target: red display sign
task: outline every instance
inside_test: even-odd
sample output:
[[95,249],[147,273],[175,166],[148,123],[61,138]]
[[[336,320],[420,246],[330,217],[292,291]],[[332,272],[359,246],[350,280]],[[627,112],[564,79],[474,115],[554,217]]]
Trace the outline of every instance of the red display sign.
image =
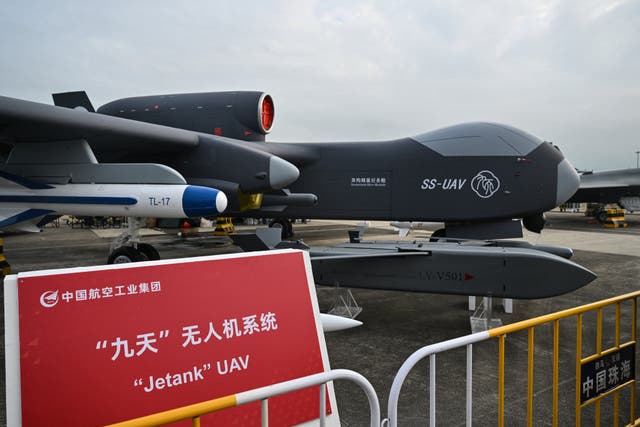
[[[298,250],[202,258],[19,275],[17,281],[19,324],[19,353],[22,425],[27,426],[46,426],[102,425],[146,415],[328,370],[324,339],[317,320],[317,308],[308,255]],[[318,388],[312,388],[269,399],[269,425],[295,425],[318,417]],[[201,417],[203,425],[260,425],[260,402]]]

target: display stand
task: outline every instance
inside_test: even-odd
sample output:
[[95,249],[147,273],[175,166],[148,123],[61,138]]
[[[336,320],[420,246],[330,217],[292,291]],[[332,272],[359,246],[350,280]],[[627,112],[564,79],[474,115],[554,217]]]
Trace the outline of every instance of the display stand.
[[493,318],[493,304],[492,297],[483,297],[481,302],[476,309],[470,318],[471,332],[475,333],[502,326],[502,320],[498,318]]
[[327,313],[348,318],[355,319],[362,311],[362,307],[358,305],[350,289],[341,287],[337,283],[334,289],[334,303]]
[[[513,299],[509,298],[504,298],[502,299],[503,303],[504,312],[509,314],[513,313]],[[476,308],[476,296],[469,296],[468,299],[468,310],[473,312]]]

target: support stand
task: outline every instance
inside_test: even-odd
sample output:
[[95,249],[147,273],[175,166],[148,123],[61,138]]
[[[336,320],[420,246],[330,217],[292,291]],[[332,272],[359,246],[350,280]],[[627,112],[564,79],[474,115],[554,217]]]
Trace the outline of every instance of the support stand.
[[[503,298],[502,300],[503,304],[504,312],[508,314],[514,313],[513,312],[513,299],[509,298]],[[476,310],[476,297],[474,296],[469,296],[468,299],[468,311],[472,311]]]
[[493,318],[493,305],[492,296],[487,297],[483,297],[481,302],[478,306],[473,314],[470,318],[471,332],[475,333],[502,326],[502,321],[498,318]]
[[334,291],[334,303],[327,313],[348,318],[355,319],[359,315],[362,310],[362,307],[358,305],[350,289],[346,288],[341,288],[337,282]]
[[231,217],[217,217],[216,222],[216,226],[214,232],[214,236],[226,236],[230,234],[235,234],[236,232]]

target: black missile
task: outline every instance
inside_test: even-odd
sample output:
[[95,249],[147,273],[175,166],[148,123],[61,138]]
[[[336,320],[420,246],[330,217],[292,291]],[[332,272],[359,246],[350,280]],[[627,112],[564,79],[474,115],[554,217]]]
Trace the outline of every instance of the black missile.
[[330,285],[339,284],[346,287],[498,297],[520,299],[545,298],[571,292],[593,281],[597,276],[589,270],[569,260],[548,251],[525,247],[487,246],[484,242],[476,244],[467,243],[434,243],[364,242],[345,244],[329,248],[310,248],[315,284]]

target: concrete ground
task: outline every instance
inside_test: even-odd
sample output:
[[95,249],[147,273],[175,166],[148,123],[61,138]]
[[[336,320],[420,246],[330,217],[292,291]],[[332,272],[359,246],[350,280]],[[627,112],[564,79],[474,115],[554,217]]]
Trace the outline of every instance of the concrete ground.
[[[377,391],[384,415],[393,377],[406,358],[420,347],[471,333],[467,297],[355,289],[352,293],[364,310],[358,317],[365,325],[352,330],[327,334],[327,344],[332,368],[352,369],[366,376]],[[640,246],[640,215],[628,215],[629,229],[606,229],[577,213],[555,213],[548,214],[549,224],[541,236],[527,234],[526,239],[534,243],[546,243],[572,247],[576,251],[573,260],[598,274],[597,280],[573,293],[543,300],[515,301],[513,314],[506,314],[496,309],[495,314],[506,324],[638,290]],[[106,261],[111,241],[90,230],[61,226],[36,234],[4,236],[4,251],[14,273],[35,270],[100,264]],[[437,421],[439,425],[464,425],[465,350],[457,350],[437,356]],[[474,345],[473,425],[497,425],[497,340]],[[526,425],[526,386],[527,336],[526,332],[508,336],[506,343],[506,373],[505,426]],[[212,237],[211,232],[190,233],[179,238],[174,230],[147,235],[143,240],[156,246],[162,258],[195,256],[238,251],[227,238]],[[551,425],[551,383],[552,327],[544,326],[536,330],[534,392],[534,425]],[[574,425],[575,375],[575,320],[561,321],[560,374],[560,425]],[[407,379],[400,400],[400,426],[426,425],[428,421],[428,361],[422,361]],[[295,226],[296,236],[308,244],[323,245],[343,241],[356,222],[313,221],[308,224]],[[343,426],[367,425],[368,410],[366,400],[357,387],[347,383],[337,382],[336,391]],[[370,239],[398,239],[387,223],[373,223],[364,237]],[[585,316],[583,352],[594,349],[594,316]],[[333,304],[335,296],[331,288],[318,288],[320,307],[326,310]],[[620,423],[629,422],[629,391],[620,393]],[[602,404],[602,425],[613,425],[611,398]],[[607,341],[611,341],[612,319],[611,311],[605,311],[603,331]],[[593,407],[582,411],[583,425],[593,425]],[[437,226],[411,232],[410,239],[428,236]],[[624,336],[630,336],[629,316],[625,314],[622,327]],[[4,406],[0,415],[0,425],[4,422]],[[0,362],[4,367],[4,350]],[[5,401],[2,387],[0,400]]]

